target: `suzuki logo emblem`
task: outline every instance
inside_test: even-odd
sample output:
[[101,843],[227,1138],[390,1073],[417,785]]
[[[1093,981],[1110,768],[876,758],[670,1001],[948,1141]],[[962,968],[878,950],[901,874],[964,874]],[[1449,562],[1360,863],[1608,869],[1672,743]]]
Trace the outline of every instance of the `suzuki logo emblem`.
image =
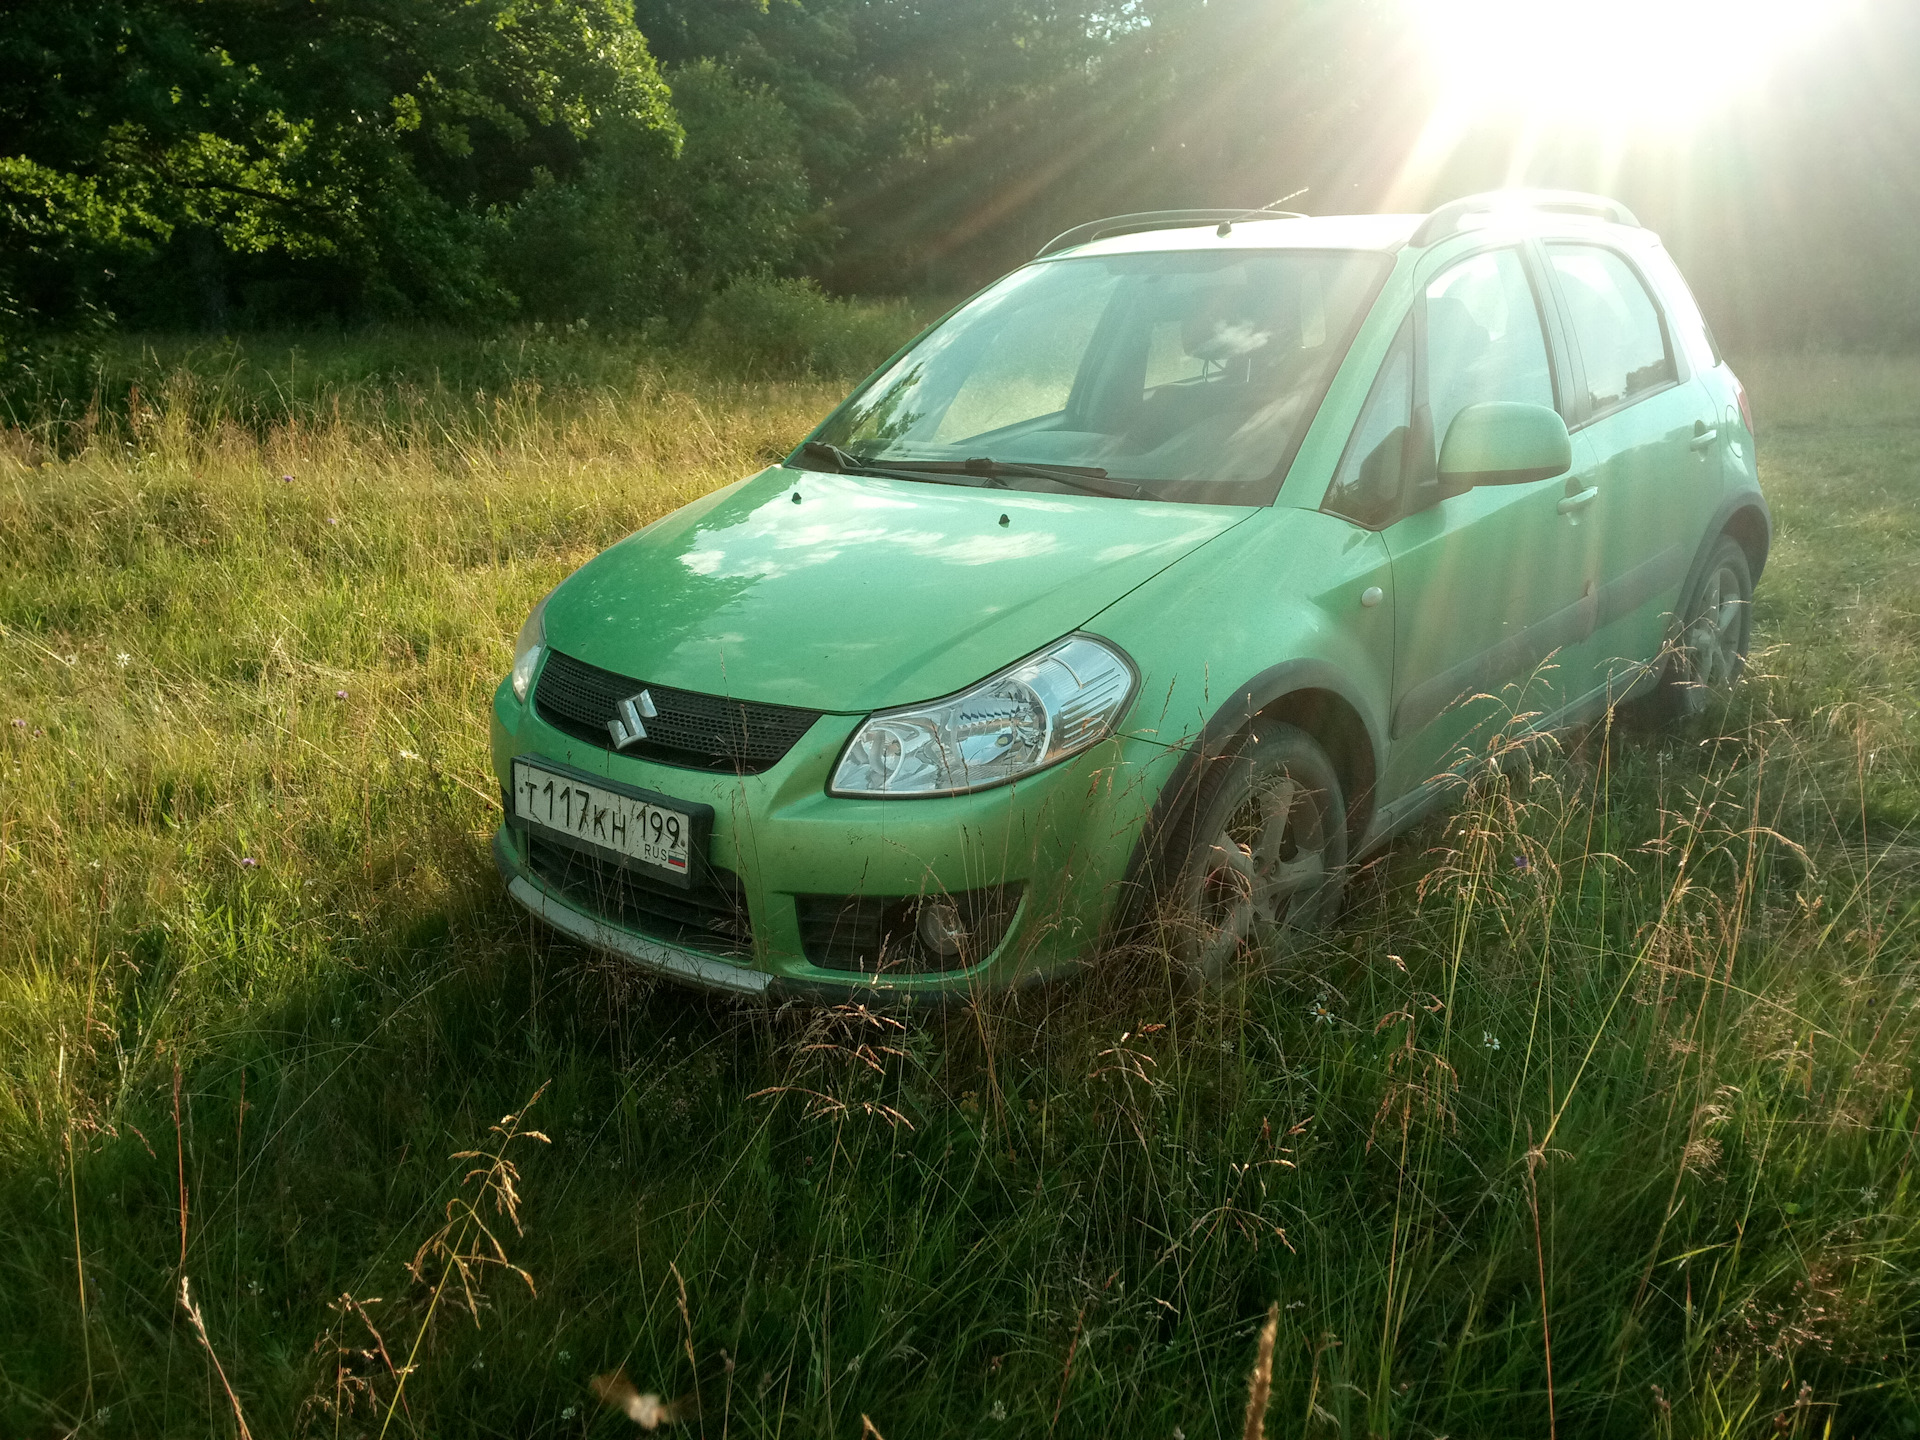
[[615,706],[615,717],[608,722],[608,730],[616,749],[622,750],[648,737],[643,720],[657,718],[657,710],[649,692],[644,689],[637,694],[622,700]]

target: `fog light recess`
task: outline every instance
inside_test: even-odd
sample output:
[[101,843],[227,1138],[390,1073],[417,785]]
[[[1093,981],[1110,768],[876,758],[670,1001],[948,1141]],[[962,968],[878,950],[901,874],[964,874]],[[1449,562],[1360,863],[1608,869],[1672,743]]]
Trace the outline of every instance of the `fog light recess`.
[[968,970],[990,957],[1005,938],[1018,907],[1022,887],[1005,885],[978,890],[907,896],[795,896],[795,902],[804,953],[811,964],[838,970],[916,974]]

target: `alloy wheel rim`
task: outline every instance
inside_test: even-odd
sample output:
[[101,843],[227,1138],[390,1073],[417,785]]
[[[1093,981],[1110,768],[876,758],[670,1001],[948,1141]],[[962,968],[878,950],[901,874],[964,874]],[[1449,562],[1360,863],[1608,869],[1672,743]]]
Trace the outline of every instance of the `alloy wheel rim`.
[[1314,794],[1286,775],[1257,785],[1217,832],[1207,840],[1198,881],[1196,969],[1207,978],[1220,974],[1242,949],[1263,947],[1291,920],[1298,920],[1305,900],[1324,885],[1328,875],[1323,815]]
[[1703,591],[1698,611],[1687,633],[1688,666],[1693,683],[1708,690],[1730,684],[1737,673],[1741,660],[1741,642],[1746,601],[1738,575],[1729,567],[1719,567]]

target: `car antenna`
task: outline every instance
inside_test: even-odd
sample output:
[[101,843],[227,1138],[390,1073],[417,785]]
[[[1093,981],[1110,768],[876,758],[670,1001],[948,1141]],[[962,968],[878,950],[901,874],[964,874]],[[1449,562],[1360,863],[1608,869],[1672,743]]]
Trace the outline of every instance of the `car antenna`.
[[1311,187],[1301,187],[1293,192],[1263,206],[1242,213],[1220,222],[1216,231],[1217,236],[1223,238],[1229,235],[1234,225],[1251,218],[1265,216],[1272,218],[1307,218],[1295,212],[1274,212],[1276,207],[1307,193]]

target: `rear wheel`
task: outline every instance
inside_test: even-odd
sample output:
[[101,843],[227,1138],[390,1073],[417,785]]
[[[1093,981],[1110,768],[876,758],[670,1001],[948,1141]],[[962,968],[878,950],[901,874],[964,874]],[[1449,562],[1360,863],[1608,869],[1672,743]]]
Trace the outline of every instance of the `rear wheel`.
[[1165,939],[1183,977],[1195,989],[1213,988],[1243,966],[1272,963],[1336,914],[1346,863],[1345,807],[1338,776],[1322,747],[1298,727],[1278,722],[1255,724],[1209,766],[1186,822],[1169,841],[1165,871],[1174,877],[1162,911]]
[[1702,713],[1713,697],[1729,691],[1744,669],[1751,633],[1750,611],[1753,586],[1750,563],[1742,546],[1725,534],[1717,542],[1700,577],[1681,605],[1681,631],[1648,706],[1658,718],[1678,718]]

